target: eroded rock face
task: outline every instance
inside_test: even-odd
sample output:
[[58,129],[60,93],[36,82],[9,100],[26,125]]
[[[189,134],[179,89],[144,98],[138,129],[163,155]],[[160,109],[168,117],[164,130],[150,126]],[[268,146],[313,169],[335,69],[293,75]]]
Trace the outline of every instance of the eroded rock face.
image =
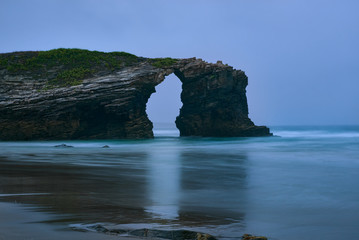
[[[146,105],[150,96],[155,90],[155,86],[162,82],[168,74],[174,73],[183,83],[181,98],[183,105],[176,120],[176,124],[182,136],[213,136],[218,137],[231,136],[270,136],[269,128],[255,126],[248,117],[248,109],[245,89],[247,85],[247,78],[243,71],[236,70],[219,62],[215,64],[208,63],[196,58],[186,59],[180,59],[162,65],[156,64],[150,59],[142,58],[126,66],[113,70],[98,71],[90,76],[86,76],[81,82],[72,86],[62,86],[48,87],[49,81],[45,76],[56,75],[57,65],[44,74],[34,74],[30,71],[21,71],[17,74],[10,71],[9,67],[0,65],[0,140],[96,139],[124,139],[153,138],[152,125],[146,114]],[[16,58],[18,53],[10,53]]]
[[193,60],[182,68],[174,71],[183,84],[183,90],[181,96],[183,106],[180,111],[180,115],[176,118],[176,124],[180,132],[181,136],[196,136],[219,137],[265,136],[270,135],[268,127],[259,127],[254,125],[252,121],[248,118],[248,108],[246,94],[246,87],[248,83],[248,79],[243,71],[234,69],[228,65],[224,65],[220,62],[213,64],[207,63],[201,60]]

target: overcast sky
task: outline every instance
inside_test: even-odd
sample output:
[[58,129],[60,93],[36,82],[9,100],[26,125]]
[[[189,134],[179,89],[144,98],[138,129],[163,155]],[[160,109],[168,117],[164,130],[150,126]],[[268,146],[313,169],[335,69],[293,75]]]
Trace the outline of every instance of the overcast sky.
[[[344,124],[359,124],[359,0],[172,0],[4,0],[0,0],[0,52],[7,52],[27,50],[47,50],[61,47],[70,48],[79,48],[103,51],[124,51],[146,57],[173,57],[177,58],[198,57],[210,62],[222,61],[246,72],[249,78],[247,93],[249,105],[250,117],[257,125]],[[176,77],[169,77],[152,97],[149,112],[150,118],[154,121],[173,122],[180,105],[180,83]]]

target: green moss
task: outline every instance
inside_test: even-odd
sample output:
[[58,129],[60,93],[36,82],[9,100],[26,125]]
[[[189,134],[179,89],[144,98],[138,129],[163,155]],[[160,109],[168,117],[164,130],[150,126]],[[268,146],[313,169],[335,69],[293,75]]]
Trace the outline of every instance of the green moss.
[[217,78],[217,75],[213,74],[209,76],[209,79],[213,79]]
[[178,59],[168,58],[154,58],[156,59],[151,59],[152,64],[154,67],[161,68],[168,67],[174,64],[178,61]]
[[60,48],[47,51],[29,52],[17,52],[9,54],[0,54],[0,69],[7,69],[9,74],[30,74],[37,78],[47,78],[49,86],[73,86],[81,83],[83,79],[104,71],[116,71],[126,66],[130,66],[138,63],[142,59],[132,54],[124,52],[112,52],[108,53],[78,49],[70,49]]
[[8,64],[8,60],[4,58],[0,58],[0,68],[7,68]]
[[50,86],[73,86],[81,84],[83,79],[87,77],[91,76],[91,70],[81,67],[79,68],[75,68],[70,70],[66,70],[59,73],[55,79],[49,81],[48,84]]

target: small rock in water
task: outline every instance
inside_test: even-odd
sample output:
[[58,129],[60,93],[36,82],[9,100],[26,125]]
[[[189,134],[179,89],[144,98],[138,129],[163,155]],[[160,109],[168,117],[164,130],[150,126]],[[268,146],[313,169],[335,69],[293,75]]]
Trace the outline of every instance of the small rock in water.
[[99,224],[95,224],[97,225],[94,225],[87,228],[92,229],[98,232],[100,232],[104,233],[109,232],[109,230],[103,226]]
[[261,236],[254,236],[249,234],[245,234],[240,238],[243,240],[267,240],[267,237]]
[[213,236],[209,234],[197,233],[197,240],[215,240],[217,239]]
[[76,231],[87,232],[89,231],[94,232],[98,232],[105,233],[109,232],[109,230],[100,224],[87,225],[81,224],[72,224],[74,225],[70,225],[71,229]]
[[213,236],[208,234],[193,232],[195,231],[182,230],[178,230],[168,231],[164,230],[148,229],[138,229],[129,232],[129,235],[142,237],[155,238],[159,238],[175,240],[215,240],[217,239]]
[[66,148],[70,148],[74,147],[69,145],[63,144],[59,144],[61,145],[56,145],[53,147],[59,147]]
[[[92,231],[109,234],[114,235],[119,235],[124,234],[143,238],[154,239],[182,240],[217,240],[213,235],[208,234],[185,230],[167,230],[145,229],[147,228],[131,230],[119,229],[109,229],[100,224],[95,224],[93,225],[75,225],[71,228],[74,230],[81,231]],[[260,240],[265,240],[263,239],[257,239]]]
[[111,148],[107,145],[105,145],[101,148]]

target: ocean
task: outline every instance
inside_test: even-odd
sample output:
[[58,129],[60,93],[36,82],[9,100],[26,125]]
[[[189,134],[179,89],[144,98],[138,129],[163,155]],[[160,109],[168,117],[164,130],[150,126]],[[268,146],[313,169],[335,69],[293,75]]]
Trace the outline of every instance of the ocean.
[[99,225],[109,228],[126,229],[139,229],[143,228],[168,230],[183,229],[209,233],[220,239],[238,239],[245,233],[266,236],[270,239],[294,240],[303,239],[358,239],[359,233],[359,126],[309,126],[271,127],[274,137],[238,138],[220,138],[178,137],[178,131],[171,125],[163,125],[154,131],[156,138],[147,140],[46,141],[10,142],[0,142],[0,202],[21,205],[24,213],[45,214],[44,224],[61,226],[65,229],[88,230],[90,226]]

